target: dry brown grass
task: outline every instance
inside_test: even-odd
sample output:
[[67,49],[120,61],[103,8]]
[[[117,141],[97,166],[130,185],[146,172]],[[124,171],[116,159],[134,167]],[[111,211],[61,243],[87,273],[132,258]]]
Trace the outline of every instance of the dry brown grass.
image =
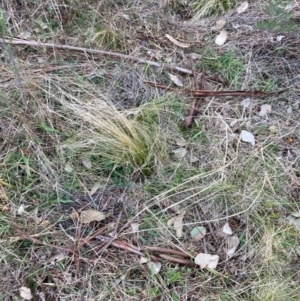
[[[191,99],[161,91],[145,84],[143,78],[165,84],[172,84],[164,71],[124,61],[60,50],[1,45],[3,64],[0,77],[0,210],[0,282],[1,300],[17,300],[21,286],[30,288],[35,300],[214,300],[228,301],[269,300],[299,300],[299,231],[285,219],[291,212],[299,212],[299,147],[300,143],[299,104],[299,34],[294,32],[262,31],[255,27],[258,17],[271,18],[264,10],[264,3],[253,3],[244,15],[236,15],[233,10],[224,15],[228,23],[229,39],[223,47],[214,46],[214,34],[210,30],[216,19],[204,19],[200,28],[182,20],[188,16],[187,7],[173,1],[164,1],[160,8],[155,1],[129,1],[125,3],[84,1],[13,2],[4,0],[0,27],[3,36],[27,36],[31,39],[94,48],[99,47],[93,37],[104,24],[123,37],[120,49],[125,53],[191,68],[189,56],[203,57],[194,59],[195,69],[203,65],[208,76],[216,73],[232,85],[228,88],[214,82],[206,82],[210,89],[261,89],[268,92],[291,86],[287,94],[263,100],[251,99],[251,107],[244,107],[241,99],[202,99],[194,127],[182,130],[182,124]],[[112,232],[118,240],[138,247],[149,246],[164,247],[190,253],[192,259],[199,252],[218,254],[221,260],[215,271],[163,261],[160,273],[154,276],[146,264],[140,264],[139,256],[109,242]],[[220,231],[227,221],[241,242],[233,258],[226,256],[227,241]],[[104,221],[81,225],[75,215],[88,208],[106,212],[108,216]],[[183,238],[177,238],[174,229],[167,226],[168,220],[185,209]],[[199,225],[206,227],[207,235],[198,244],[190,241],[190,230]],[[163,37],[165,33],[192,45],[192,50],[180,50]],[[256,146],[241,142],[239,136],[242,129],[255,134]],[[271,104],[272,112],[266,116],[258,115],[262,104]],[[183,146],[188,153],[179,159],[172,151]],[[187,88],[193,88],[193,79],[179,75]],[[108,35],[101,45],[108,46],[115,36]],[[132,231],[131,223],[139,223],[138,233]],[[89,158],[91,166],[82,163],[84,158]],[[281,42],[275,39],[279,35],[285,36]],[[244,24],[235,29],[232,24]]]

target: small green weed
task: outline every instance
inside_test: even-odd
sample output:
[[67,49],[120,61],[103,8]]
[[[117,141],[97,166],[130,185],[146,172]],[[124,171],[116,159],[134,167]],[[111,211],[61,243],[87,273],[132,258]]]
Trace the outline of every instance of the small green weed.
[[289,12],[285,11],[284,6],[289,3],[289,1],[273,0],[266,6],[265,11],[266,13],[271,16],[271,18],[267,20],[261,20],[256,23],[257,28],[258,28],[262,30],[278,30],[282,32],[298,31],[299,29],[299,23],[295,20],[294,20]]
[[176,282],[179,282],[183,287],[184,285],[184,284],[182,276],[178,268],[171,268],[167,270],[167,285],[170,285]]
[[204,64],[207,69],[211,70],[227,80],[232,84],[236,84],[241,81],[239,79],[244,70],[245,63],[241,57],[239,57],[233,49],[227,51],[219,56],[212,48],[207,48],[204,52]]

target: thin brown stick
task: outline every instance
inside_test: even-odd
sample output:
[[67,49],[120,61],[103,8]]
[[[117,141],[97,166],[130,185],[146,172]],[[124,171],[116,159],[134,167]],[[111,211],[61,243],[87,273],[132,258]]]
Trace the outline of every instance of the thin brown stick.
[[14,227],[19,234],[20,237],[28,240],[35,244],[42,245],[48,247],[53,248],[67,252],[71,252],[74,256],[75,257],[77,257],[81,260],[85,260],[83,261],[88,262],[85,258],[81,257],[79,257],[77,252],[71,248],[69,247],[64,247],[53,245],[54,244],[44,243],[44,242],[37,239],[24,232],[15,225],[14,226]]
[[174,257],[164,254],[160,254],[159,256],[164,259],[167,259],[169,261],[182,264],[189,265],[195,265],[192,262],[186,259],[178,258]]
[[188,69],[176,66],[165,64],[163,64],[156,62],[144,59],[129,55],[127,55],[115,52],[99,50],[87,48],[79,47],[68,45],[63,45],[51,43],[45,43],[34,41],[30,41],[19,39],[14,38],[12,39],[3,39],[2,41],[8,44],[17,45],[22,45],[34,47],[41,47],[55,49],[59,49],[73,51],[81,52],[85,54],[92,54],[103,55],[120,58],[133,61],[139,63],[147,64],[154,67],[163,68],[168,70],[182,73],[192,75],[192,71]]
[[247,96],[252,97],[263,98],[278,95],[283,93],[287,91],[289,89],[288,88],[274,92],[270,93],[267,93],[259,91],[253,90],[255,91],[223,91],[201,90],[184,90],[172,88],[167,86],[148,81],[143,81],[151,86],[171,91],[182,94],[192,95],[198,97],[203,97],[224,96],[228,96],[239,97],[243,96],[243,97]]
[[[194,121],[194,118],[198,112],[199,100],[197,102],[197,97],[195,96],[194,95],[193,100],[191,106],[190,106],[188,114],[184,121],[183,126],[185,128],[191,127]],[[203,69],[202,70],[200,74],[201,86],[201,88],[199,89],[198,81],[197,79],[197,75],[194,67],[192,57],[191,59],[192,71],[194,80],[194,84],[195,90],[200,90],[205,89],[204,84],[205,80],[204,77],[205,77]]]
[[104,242],[106,243],[102,246],[103,247],[98,249],[98,253],[102,252],[108,248],[108,247],[114,239],[117,233],[117,231],[120,221],[123,211],[124,210],[121,210],[118,216],[118,217],[113,233],[111,238],[110,241]]
[[168,254],[172,254],[181,256],[185,257],[189,257],[191,256],[187,253],[179,250],[175,250],[167,248],[159,247],[145,247],[145,250],[148,250],[154,252],[159,252]]
[[105,226],[99,229],[93,234],[92,235],[85,238],[80,238],[78,243],[77,248],[80,249],[91,240],[97,236],[101,234],[110,227],[108,226],[109,225]]

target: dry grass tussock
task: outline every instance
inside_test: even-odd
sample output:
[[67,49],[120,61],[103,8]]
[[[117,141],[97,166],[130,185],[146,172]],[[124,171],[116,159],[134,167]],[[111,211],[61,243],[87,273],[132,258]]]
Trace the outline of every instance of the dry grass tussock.
[[[79,87],[77,82],[70,82],[71,78],[63,83],[58,79],[51,78],[52,84],[57,90],[55,94],[55,99],[66,109],[72,112],[67,119],[67,122],[78,129],[78,135],[74,142],[66,142],[65,147],[92,155],[117,165],[133,167],[134,171],[143,174],[149,174],[154,168],[159,170],[164,163],[167,162],[166,137],[162,131],[155,122],[154,118],[158,113],[160,108],[160,104],[156,102],[142,105],[138,108],[124,109],[117,108],[116,104],[100,93],[99,89],[95,89],[91,86]],[[74,89],[80,89],[85,96],[78,97],[70,92],[67,87],[71,83]],[[76,120],[72,119],[75,114]]]
[[[193,126],[187,129],[182,126],[192,98],[168,92],[146,85],[145,80],[175,87],[168,73],[173,72],[110,57],[59,49],[44,49],[40,47],[10,46],[0,41],[3,63],[0,79],[0,300],[19,300],[22,288],[30,292],[33,300],[137,300],[266,301],[299,301],[299,225],[300,175],[299,54],[300,36],[295,30],[284,31],[283,22],[274,28],[271,21],[276,17],[283,19],[293,28],[296,14],[284,15],[280,9],[269,11],[269,3],[251,1],[248,11],[238,16],[234,10],[240,1],[222,1],[222,17],[227,19],[228,41],[220,48],[213,42],[217,33],[210,29],[215,25],[216,18],[202,18],[200,28],[190,21],[200,16],[194,9],[199,5],[212,5],[213,1],[195,1],[187,6],[186,1],[163,1],[159,7],[156,1],[44,1],[3,1],[0,16],[1,35],[83,47],[110,49],[151,60],[206,72],[206,87],[213,90],[230,89],[261,90],[269,93],[290,86],[288,93],[263,99],[227,98],[202,98]],[[201,268],[192,263],[199,252],[218,255],[220,261],[215,269]],[[88,210],[97,210],[105,214],[105,219],[84,223],[82,218]],[[183,50],[164,38],[165,33],[192,46]],[[193,76],[177,74],[187,89],[195,89]],[[190,235],[196,227],[204,227],[207,235],[195,242]],[[161,268],[158,273],[147,263],[140,263],[141,254],[154,262],[161,262]],[[232,257],[228,255],[232,235],[240,242]],[[252,133],[255,145],[241,140],[242,130]],[[262,30],[256,16],[261,16],[270,30]],[[262,113],[263,105],[270,105],[267,115]],[[209,81],[216,74],[224,81]],[[224,233],[224,226],[230,227],[232,234]],[[227,11],[227,4],[234,8]]]

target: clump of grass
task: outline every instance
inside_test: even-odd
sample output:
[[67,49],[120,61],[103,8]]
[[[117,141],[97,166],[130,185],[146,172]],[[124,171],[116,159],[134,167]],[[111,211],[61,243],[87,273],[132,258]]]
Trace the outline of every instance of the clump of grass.
[[114,30],[111,26],[103,25],[93,34],[92,41],[94,42],[100,47],[113,50],[119,49],[123,49],[124,47],[124,37],[119,33]]
[[121,166],[131,167],[136,171],[138,171],[145,175],[149,174],[163,162],[167,157],[166,144],[161,131],[153,119],[152,113],[157,109],[152,105],[141,107],[135,110],[117,110],[113,103],[106,99],[95,99],[88,102],[76,99],[76,102],[71,103],[67,101],[63,101],[63,105],[72,110],[75,115],[86,124],[79,130],[77,142],[68,143],[67,146],[75,149],[87,151],[92,155],[97,157],[107,164],[107,160],[111,163]]
[[262,30],[279,30],[283,32],[285,32],[298,31],[299,27],[299,25],[296,19],[293,19],[292,14],[288,12],[284,9],[284,6],[288,4],[290,2],[285,2],[277,0],[273,0],[265,7],[265,11],[271,18],[267,19],[259,20],[256,24],[257,27]]
[[227,51],[220,55],[216,53],[213,49],[208,48],[204,53],[204,63],[206,67],[224,78],[229,81],[232,85],[236,85],[240,82],[240,78],[244,71],[245,62],[244,62],[242,57],[237,55],[235,50],[231,49]]
[[237,1],[235,0],[197,0],[199,1],[194,1],[190,4],[194,11],[194,15],[193,20],[196,21],[204,17],[207,17],[213,15],[218,15],[223,13],[228,10],[233,8],[236,5]]

